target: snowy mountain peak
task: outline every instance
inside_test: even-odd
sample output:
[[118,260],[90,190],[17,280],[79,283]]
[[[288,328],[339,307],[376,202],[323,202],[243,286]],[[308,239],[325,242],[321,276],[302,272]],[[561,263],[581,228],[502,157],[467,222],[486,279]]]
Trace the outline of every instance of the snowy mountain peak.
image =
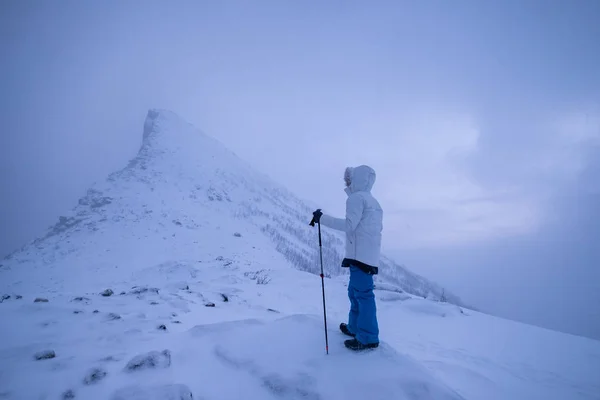
[[205,178],[207,174],[215,170],[228,170],[232,173],[252,173],[251,168],[220,142],[205,134],[173,112],[168,110],[158,109],[149,109],[144,124],[142,142],[138,155],[127,165],[129,169],[140,169],[144,171],[150,168],[154,172],[155,176],[176,173],[180,176],[184,175],[194,178]]
[[166,140],[160,144],[164,145],[170,142],[180,145],[184,144],[185,140],[189,140],[195,136],[196,138],[203,137],[204,140],[210,138],[184,120],[177,114],[167,109],[149,109],[144,123],[143,136],[143,146],[148,145],[154,145],[161,140]]
[[[94,184],[68,214],[61,216],[46,234],[8,257],[2,268],[10,271],[1,282],[5,289],[32,290],[43,281],[43,288],[74,289],[89,285],[89,290],[99,290],[98,285],[108,285],[116,279],[123,279],[141,269],[183,259],[196,261],[212,257],[239,257],[248,262],[260,252],[276,259],[281,265],[316,274],[320,272],[319,256],[315,230],[308,226],[312,209],[283,187],[258,172],[215,139],[203,133],[171,111],[150,109],[144,122],[142,144],[138,153],[125,168],[110,175],[106,181]],[[375,280],[379,288],[439,299],[442,295],[442,288],[407,270],[382,255],[380,273]],[[323,231],[323,256],[326,275],[332,277],[346,275],[348,270],[340,268],[343,252],[343,237],[335,232]],[[47,280],[30,280],[22,277],[31,273],[47,275]],[[446,291],[445,296],[451,303],[460,304],[460,299]],[[116,269],[126,276],[105,273],[107,269]]]
[[148,138],[157,132],[157,127],[155,126],[157,118],[158,118],[161,110],[152,109],[148,111],[146,119],[144,123],[143,140],[145,142],[147,138]]
[[209,155],[220,155],[227,154],[232,155],[234,154],[219,142],[201,131],[172,111],[164,109],[149,109],[144,123],[142,143],[142,149],[150,147],[156,150],[165,152],[169,150],[173,152],[183,151],[187,149],[192,151],[198,157]]

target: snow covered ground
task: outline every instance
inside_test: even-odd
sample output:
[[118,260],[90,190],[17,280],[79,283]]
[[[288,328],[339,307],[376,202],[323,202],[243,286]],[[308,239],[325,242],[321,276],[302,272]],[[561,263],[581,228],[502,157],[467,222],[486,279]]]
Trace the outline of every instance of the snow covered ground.
[[420,298],[421,293],[438,293],[440,287],[395,265],[378,281],[377,300],[382,345],[374,351],[356,354],[344,348],[338,324],[345,321],[349,305],[346,293],[347,276],[338,266],[340,238],[325,232],[326,290],[329,348],[326,355],[320,277],[316,275],[318,255],[316,230],[307,227],[309,208],[204,136],[198,138],[192,128],[169,113],[150,113],[140,155],[125,168],[97,185],[80,200],[78,206],[49,230],[48,234],[3,260],[0,267],[0,399],[332,399],[600,399],[600,342],[493,317],[457,305]]
[[[257,283],[249,267],[223,260],[214,260],[197,266],[174,262],[166,268],[149,267],[138,289],[124,284],[112,286],[113,295],[106,297],[97,293],[47,293],[48,302],[34,302],[33,296],[7,299],[1,304],[2,321],[9,322],[2,330],[0,345],[0,399],[57,399],[70,390],[78,399],[145,398],[144,391],[158,395],[168,385],[181,385],[197,399],[266,399],[273,398],[346,399],[533,399],[594,399],[600,396],[600,342],[550,331],[461,309],[456,306],[385,291],[377,291],[382,344],[379,349],[362,354],[354,354],[343,347],[344,336],[336,329],[347,313],[346,287],[342,278],[326,281],[329,353],[325,353],[320,277],[285,267],[271,269],[268,283]],[[129,371],[126,367],[134,357],[157,351],[159,358],[154,368]],[[33,355],[47,350],[54,350],[56,357],[37,361]],[[97,382],[85,384],[93,370],[101,371]],[[160,352],[169,351],[170,363],[161,362]]]

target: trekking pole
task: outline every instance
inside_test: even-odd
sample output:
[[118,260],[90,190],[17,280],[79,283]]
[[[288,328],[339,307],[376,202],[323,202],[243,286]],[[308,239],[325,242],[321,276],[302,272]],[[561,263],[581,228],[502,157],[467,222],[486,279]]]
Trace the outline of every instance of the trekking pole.
[[[320,261],[321,271],[320,275],[322,282],[322,296],[323,300],[324,322],[325,333],[326,349],[326,354],[328,354],[328,341],[327,326],[326,309],[325,298],[324,281],[323,264],[322,247],[321,226],[319,220],[318,225],[319,248],[320,254]],[[313,227],[315,222],[313,217],[313,219],[310,224]]]

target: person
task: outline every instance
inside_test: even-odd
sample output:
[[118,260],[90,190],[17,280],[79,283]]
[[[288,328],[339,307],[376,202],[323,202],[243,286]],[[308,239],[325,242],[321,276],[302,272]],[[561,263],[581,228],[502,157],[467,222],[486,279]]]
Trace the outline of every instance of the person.
[[375,303],[373,275],[377,275],[381,247],[383,211],[379,203],[371,193],[376,177],[375,171],[367,165],[346,168],[344,175],[347,197],[345,218],[338,218],[325,214],[319,209],[313,212],[313,219],[326,227],[345,232],[346,243],[345,250],[345,257],[342,262],[342,267],[349,267],[350,277],[348,287],[348,295],[350,302],[350,309],[348,317],[348,323],[340,323],[340,330],[345,334],[352,337],[344,342],[345,346],[352,350],[363,350],[379,347],[379,331]]

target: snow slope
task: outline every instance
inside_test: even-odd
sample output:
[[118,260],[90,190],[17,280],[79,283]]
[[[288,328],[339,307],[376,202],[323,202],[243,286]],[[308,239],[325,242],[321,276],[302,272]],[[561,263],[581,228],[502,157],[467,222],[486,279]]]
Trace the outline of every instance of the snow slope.
[[[128,166],[92,188],[71,213],[63,218],[43,237],[11,255],[0,268],[0,322],[0,399],[297,399],[600,399],[600,342],[496,318],[447,303],[433,301],[439,287],[399,267],[387,270],[376,291],[382,343],[379,349],[358,355],[345,350],[338,326],[347,316],[346,277],[338,268],[342,243],[340,237],[326,232],[324,247],[329,278],[325,280],[330,354],[325,354],[321,284],[314,267],[318,262],[317,232],[306,225],[311,208],[248,166],[222,146],[167,111],[150,111],[144,128],[144,142],[137,157]],[[435,293],[426,300],[420,294]]]

